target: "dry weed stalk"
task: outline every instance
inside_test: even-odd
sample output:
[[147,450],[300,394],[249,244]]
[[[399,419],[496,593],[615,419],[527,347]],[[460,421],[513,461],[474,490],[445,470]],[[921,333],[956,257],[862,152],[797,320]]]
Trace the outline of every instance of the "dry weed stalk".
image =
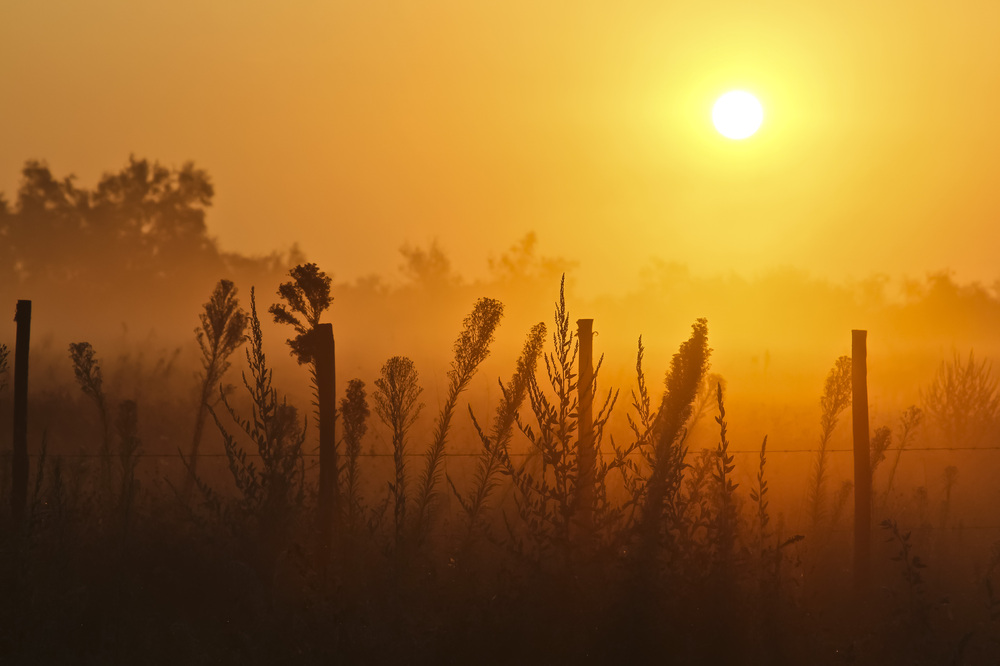
[[395,540],[398,548],[402,540],[405,525],[407,500],[406,487],[406,471],[407,433],[419,416],[424,404],[418,402],[422,389],[419,385],[419,376],[411,359],[395,355],[383,365],[380,376],[375,382],[375,391],[373,397],[376,413],[384,424],[392,430],[392,446],[394,463],[395,481],[389,483],[389,489],[392,496],[394,511]]
[[734,456],[728,453],[727,423],[725,419],[725,412],[721,382],[717,386],[719,414],[715,419],[720,428],[720,442],[715,452],[715,468],[713,472],[713,477],[719,485],[718,489],[720,500],[716,529],[719,555],[722,562],[729,562],[732,556],[735,545],[737,513],[734,501],[735,491],[738,485],[732,482],[732,475],[735,470]]
[[139,483],[136,479],[136,471],[141,443],[138,434],[138,410],[136,402],[132,400],[125,400],[119,404],[115,426],[119,440],[119,461],[121,477],[118,502],[123,533],[127,533],[131,522],[134,506],[139,488]]
[[870,471],[873,478],[878,467],[885,459],[885,453],[891,447],[892,439],[892,430],[887,426],[880,426],[875,430],[870,439]]
[[199,374],[200,384],[200,394],[190,452],[187,465],[189,472],[183,488],[182,496],[186,501],[194,487],[197,475],[198,453],[208,410],[215,403],[212,398],[217,387],[230,366],[229,357],[246,339],[247,316],[240,306],[235,285],[231,281],[223,279],[217,283],[209,300],[203,306],[203,312],[199,314],[200,326],[195,329],[196,338],[202,353],[202,370]]
[[6,388],[8,384],[9,370],[9,348],[4,344],[0,344],[0,393],[2,393]]
[[69,344],[69,351],[76,379],[83,393],[93,401],[98,411],[102,430],[102,442],[100,454],[102,477],[102,492],[106,502],[111,502],[112,493],[111,426],[107,397],[103,388],[103,374],[91,343],[87,342]]
[[821,406],[821,435],[813,472],[810,478],[808,503],[810,523],[814,530],[819,528],[825,517],[825,489],[827,477],[828,446],[841,414],[851,404],[852,364],[850,356],[841,356],[836,361],[826,379],[820,402]]
[[902,452],[912,440],[923,421],[923,411],[914,405],[910,405],[903,413],[900,418],[900,423],[902,432],[896,454],[887,481],[883,499],[883,504],[887,503],[890,495]]
[[756,476],[757,486],[751,489],[750,494],[751,499],[757,506],[758,540],[758,551],[763,554],[764,544],[768,535],[767,528],[770,518],[768,512],[768,506],[769,502],[767,498],[768,486],[765,476],[767,436],[765,436],[761,446],[758,471]]
[[537,361],[542,352],[546,330],[544,323],[538,323],[529,332],[516,366],[514,376],[506,386],[499,382],[502,395],[489,435],[484,431],[470,406],[469,413],[483,448],[478,459],[472,489],[463,497],[449,476],[448,481],[467,518],[466,539],[471,541],[479,527],[488,508],[488,501],[492,492],[499,484],[499,479],[509,461],[508,447],[514,431],[518,410],[526,398],[537,365]]
[[[573,527],[578,510],[578,488],[581,476],[578,441],[578,380],[575,368],[580,344],[571,327],[565,300],[565,276],[563,276],[555,309],[555,328],[552,335],[554,351],[543,355],[548,383],[553,395],[551,399],[539,385],[533,373],[529,377],[527,392],[536,428],[522,421],[518,413],[516,420],[518,427],[528,439],[542,467],[533,473],[528,466],[530,459],[516,469],[508,459],[506,466],[517,490],[518,511],[535,543],[541,550],[556,549],[564,561],[569,557]],[[604,481],[610,467],[599,461],[594,472],[595,525],[599,525],[608,509]],[[617,399],[617,393],[609,391],[603,404],[594,417],[594,450],[597,460],[601,461],[600,448],[605,426]],[[596,395],[603,355],[594,368],[592,391]]]
[[[653,430],[653,444],[647,458],[651,471],[644,489],[641,521],[647,550],[659,543],[662,534],[671,540],[670,530],[682,522],[683,509],[678,496],[682,486],[687,448],[684,444],[687,432],[685,425],[690,417],[698,389],[707,370],[711,351],[707,344],[708,336],[707,320],[699,319],[692,326],[692,335],[673,356],[665,381],[666,388]],[[666,532],[663,523],[664,515],[666,519]]]
[[922,572],[927,566],[918,555],[913,554],[913,548],[910,531],[902,532],[894,519],[887,519],[881,522],[881,527],[891,535],[885,541],[897,544],[898,552],[889,559],[901,563],[902,571],[902,576],[907,586],[911,616],[916,625],[923,630],[929,629],[929,605],[924,595],[925,585]]
[[311,334],[319,324],[321,316],[332,305],[331,286],[333,280],[314,263],[307,263],[296,266],[289,271],[291,281],[280,284],[277,294],[286,302],[270,305],[269,312],[276,323],[291,325],[297,334],[294,338],[286,340],[291,354],[299,364],[314,364],[314,350],[312,345]]
[[248,458],[247,452],[222,422],[214,407],[209,410],[221,434],[232,477],[242,496],[241,505],[243,511],[257,520],[262,532],[268,567],[290,526],[294,508],[302,504],[304,489],[304,469],[302,449],[305,438],[305,427],[299,424],[297,410],[283,401],[279,402],[276,389],[272,385],[273,370],[268,367],[264,352],[260,322],[256,309],[254,291],[251,287],[250,298],[250,346],[246,353],[250,374],[243,372],[243,382],[251,400],[251,417],[240,417],[229,403],[226,393],[220,389],[220,400],[231,418],[253,445],[261,461],[260,466]]
[[356,532],[360,518],[365,511],[359,489],[360,468],[359,461],[362,440],[367,430],[367,420],[370,414],[364,384],[360,379],[351,379],[348,384],[345,397],[341,400],[340,411],[343,421],[343,439],[346,457],[345,468],[345,481],[346,523],[350,532]]
[[495,332],[503,315],[503,305],[499,300],[483,297],[476,302],[471,313],[463,320],[463,330],[454,344],[454,355],[451,368],[448,372],[449,384],[448,394],[436,420],[431,444],[425,455],[425,466],[420,479],[416,505],[417,516],[415,528],[417,543],[422,543],[427,537],[434,515],[438,493],[437,488],[443,473],[444,462],[443,457],[448,434],[459,396],[465,391],[482,362],[488,357]]

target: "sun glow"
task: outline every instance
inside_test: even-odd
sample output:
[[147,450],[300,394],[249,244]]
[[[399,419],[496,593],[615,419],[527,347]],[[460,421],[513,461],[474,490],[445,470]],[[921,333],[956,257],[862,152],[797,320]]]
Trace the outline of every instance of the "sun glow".
[[716,102],[713,108],[712,115],[713,123],[719,133],[730,139],[738,140],[747,138],[754,134],[760,126],[763,119],[763,110],[758,100],[748,92],[742,91],[731,91],[721,96]]

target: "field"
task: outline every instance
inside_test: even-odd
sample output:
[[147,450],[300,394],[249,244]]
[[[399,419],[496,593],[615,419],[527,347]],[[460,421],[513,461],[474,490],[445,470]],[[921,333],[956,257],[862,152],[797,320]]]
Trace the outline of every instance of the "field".
[[[376,371],[354,363],[339,344],[336,367],[367,371],[372,380],[335,378],[337,419],[331,439],[320,347],[312,335],[331,302],[331,280],[312,263],[291,270],[266,314],[254,293],[244,305],[233,282],[220,281],[198,317],[197,347],[157,352],[151,341],[122,340],[110,363],[91,342],[74,343],[63,356],[43,344],[30,361],[39,386],[29,393],[30,477],[20,482],[26,506],[3,512],[1,653],[6,663],[649,663],[994,663],[1000,652],[1000,602],[993,589],[1000,537],[996,513],[997,381],[988,362],[960,354],[942,362],[920,391],[921,404],[899,409],[875,399],[870,441],[873,529],[869,580],[860,584],[853,558],[854,479],[850,460],[851,358],[841,355],[815,383],[819,397],[768,410],[752,390],[712,372],[708,322],[697,319],[672,353],[638,346],[630,381],[609,389],[603,359],[581,344],[562,286],[551,321],[531,326],[518,354],[494,358],[504,303],[479,297],[456,329],[450,365],[430,381],[407,356],[392,356]],[[5,440],[2,495],[17,497],[9,440]],[[278,390],[274,366],[303,385],[290,403]],[[5,357],[4,420],[12,413],[13,351]],[[289,338],[292,362],[270,341],[266,352],[265,332]],[[581,372],[596,366],[596,392],[581,392]],[[200,373],[184,373],[192,350],[202,357]],[[743,433],[767,426],[774,429],[750,440]],[[739,428],[738,415],[748,415],[754,428]],[[670,360],[653,371],[647,356]]]

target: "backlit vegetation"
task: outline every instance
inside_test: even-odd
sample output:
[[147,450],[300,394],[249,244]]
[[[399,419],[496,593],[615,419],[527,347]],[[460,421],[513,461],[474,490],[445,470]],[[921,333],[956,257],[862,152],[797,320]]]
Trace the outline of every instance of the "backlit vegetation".
[[[960,511],[970,470],[951,458],[923,466],[921,480],[907,464],[920,450],[997,446],[997,380],[988,362],[956,356],[924,384],[921,406],[882,408],[872,422],[870,458],[877,530],[872,588],[855,594],[850,574],[851,477],[844,464],[851,396],[851,358],[841,355],[813,384],[809,422],[796,442],[744,426],[753,416],[732,394],[738,383],[717,373],[708,320],[696,317],[679,340],[638,340],[624,381],[610,373],[602,353],[594,361],[592,459],[581,449],[580,351],[566,279],[558,285],[552,320],[512,331],[520,351],[498,343],[515,304],[476,295],[452,308],[449,338],[432,341],[450,360],[444,367],[388,350],[372,372],[337,382],[337,513],[331,517],[332,549],[319,541],[317,420],[304,417],[309,388],[294,366],[314,363],[313,332],[326,316],[338,327],[334,282],[315,264],[299,264],[277,279],[279,301],[262,324],[252,286],[244,312],[234,280],[219,279],[200,309],[189,312],[199,368],[177,373],[171,351],[150,363],[139,351],[77,341],[58,353],[65,380],[31,392],[38,433],[32,445],[29,521],[17,531],[4,508],[0,555],[7,602],[0,609],[0,655],[4,662],[183,663],[413,663],[646,663],[668,657],[679,663],[835,663],[846,653],[857,663],[983,663],[998,654],[1000,605],[993,592],[997,558]],[[439,250],[409,251],[422,282],[400,292],[455,290]],[[0,400],[9,401],[11,355],[0,345]],[[268,336],[271,322],[292,328],[286,347]],[[338,340],[337,363],[353,374],[352,349]],[[9,455],[0,474],[0,491],[10,496]],[[498,262],[512,272],[530,257]],[[600,334],[620,324],[597,319]]]
[[[759,446],[751,483],[740,481],[721,376],[710,374],[709,324],[698,319],[668,364],[661,393],[652,389],[644,366],[645,346],[640,338],[625,432],[609,433],[619,390],[595,391],[594,469],[580,466],[578,346],[562,286],[550,335],[542,322],[531,328],[488,423],[458,404],[488,354],[504,309],[498,300],[479,298],[461,325],[440,406],[429,429],[422,427],[426,379],[406,356],[388,358],[368,393],[361,379],[348,380],[340,404],[342,501],[331,570],[324,570],[314,532],[315,477],[308,453],[309,427],[278,394],[251,288],[249,315],[240,308],[233,283],[222,280],[206,303],[195,335],[203,355],[197,403],[191,408],[196,438],[181,478],[150,479],[141,474],[140,403],[109,396],[102,362],[89,342],[70,345],[70,362],[80,390],[96,416],[94,457],[77,466],[70,458],[38,458],[29,532],[6,545],[3,557],[26,568],[8,608],[41,591],[76,618],[84,609],[52,575],[70,553],[91,563],[66,575],[94,588],[102,619],[88,633],[67,636],[62,648],[43,648],[25,619],[7,618],[26,638],[4,644],[9,656],[55,656],[79,649],[101,660],[111,647],[150,661],[146,646],[161,640],[133,625],[135,612],[162,613],[183,638],[151,660],[250,658],[262,649],[267,661],[305,646],[310,659],[326,656],[366,662],[440,654],[481,661],[643,658],[666,649],[686,663],[829,658],[856,636],[847,617],[855,601],[832,587],[843,542],[833,531],[846,500],[829,491],[832,436],[850,400],[850,358],[838,358],[821,391],[819,444],[807,484],[808,531],[794,535],[774,519],[769,459],[768,439]],[[913,406],[901,415],[897,437],[883,425],[871,437],[871,467],[887,542],[879,556],[888,591],[864,617],[894,629],[864,644],[864,664],[887,654],[953,659],[981,649],[997,636],[987,615],[959,642],[952,639],[959,626],[934,599],[934,563],[917,554],[928,544],[896,519],[899,460],[919,430],[923,411]],[[988,428],[996,385],[989,368],[970,359],[943,366],[926,393],[927,409],[946,436]],[[296,267],[272,315],[297,329],[291,352],[301,363],[312,360],[307,336],[332,297],[318,267]],[[228,478],[200,473],[197,435],[204,410],[213,417],[229,470]],[[714,410],[715,446],[691,450],[690,429]],[[223,381],[231,354],[246,343],[242,396]],[[475,439],[463,472],[452,453],[470,450],[452,434],[464,410]],[[391,467],[375,465],[369,435],[383,434]],[[194,498],[168,490],[176,480],[194,485]],[[958,472],[950,466],[944,476],[948,503]],[[733,634],[724,642],[713,640],[719,621]],[[184,610],[197,598],[208,604],[191,615]],[[956,404],[955,384],[974,397]],[[171,582],[150,584],[150,567]],[[808,609],[828,608],[823,622]],[[919,644],[907,643],[909,630],[921,636]],[[334,583],[318,584],[321,569]],[[101,580],[114,567],[114,583]]]

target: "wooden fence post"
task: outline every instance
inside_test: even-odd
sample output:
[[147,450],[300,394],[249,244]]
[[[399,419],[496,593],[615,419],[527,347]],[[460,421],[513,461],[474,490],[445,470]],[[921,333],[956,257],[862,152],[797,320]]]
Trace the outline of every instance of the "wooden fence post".
[[594,444],[593,419],[593,381],[594,377],[593,358],[593,319],[578,319],[579,356],[578,361],[578,462],[579,466],[577,492],[579,522],[586,539],[593,530],[593,514],[595,501],[596,455]]
[[870,579],[871,555],[872,483],[870,456],[869,413],[868,408],[866,330],[852,330],[852,413],[854,460],[855,516],[854,523],[854,580],[856,589],[863,590],[868,588]]
[[319,531],[324,570],[328,562],[329,554],[332,544],[333,528],[339,517],[339,483],[338,473],[339,463],[336,443],[335,342],[331,323],[317,325],[315,330],[316,352],[316,376],[318,397],[320,450],[319,455],[320,468],[319,479]]
[[27,447],[28,366],[30,340],[31,300],[18,300],[16,307],[15,319],[16,325],[15,360],[14,369],[14,397],[11,507],[15,526],[20,529],[24,523],[27,500],[27,493],[29,466]]

